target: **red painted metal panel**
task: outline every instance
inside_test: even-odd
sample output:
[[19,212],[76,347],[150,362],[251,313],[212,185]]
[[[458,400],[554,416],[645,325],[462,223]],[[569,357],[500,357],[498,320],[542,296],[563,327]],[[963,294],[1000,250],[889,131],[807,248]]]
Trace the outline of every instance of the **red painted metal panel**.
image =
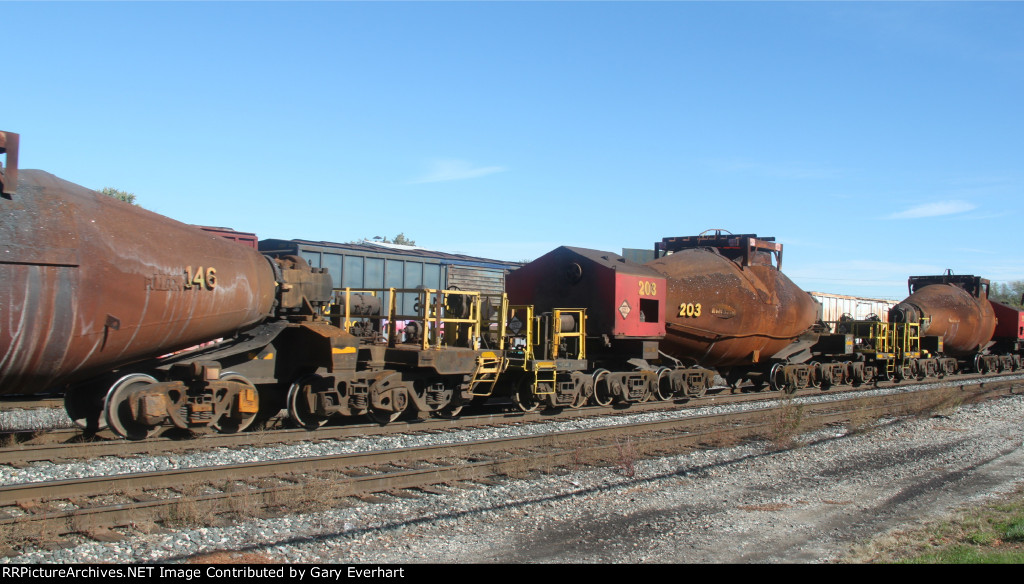
[[997,324],[994,333],[993,338],[1003,340],[1024,340],[1024,311],[995,301],[990,301],[997,320]]
[[[655,271],[625,259],[614,253],[575,247],[561,247],[510,273],[506,278],[506,288],[511,304],[533,304],[539,313],[556,308],[587,308],[587,332],[590,337],[607,336],[620,339],[635,338],[650,339],[663,336],[665,332],[664,317],[666,290],[664,277]],[[645,286],[645,293],[641,295],[641,286]]]
[[640,275],[616,273],[613,308],[615,312],[613,334],[616,338],[637,337],[647,338],[652,337],[662,337],[665,333],[665,324],[664,313],[667,300],[667,289],[666,280],[662,277],[653,277],[649,275]]

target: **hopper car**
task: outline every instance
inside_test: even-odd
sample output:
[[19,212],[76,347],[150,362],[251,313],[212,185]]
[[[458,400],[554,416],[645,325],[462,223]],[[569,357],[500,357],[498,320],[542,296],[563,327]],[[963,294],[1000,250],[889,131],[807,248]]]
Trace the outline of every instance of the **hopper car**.
[[[509,399],[523,411],[701,397],[719,374],[734,388],[744,380],[781,391],[975,369],[1018,368],[1022,334],[997,344],[991,330],[1009,308],[987,304],[987,281],[912,279],[912,294],[883,328],[877,320],[822,323],[817,303],[781,272],[782,246],[771,238],[713,230],[697,236],[665,238],[655,245],[655,259],[641,265],[611,252],[562,246],[508,274],[503,294],[470,290],[337,288],[326,269],[312,267],[299,256],[268,254],[100,194],[38,170],[17,170],[18,135],[0,132],[0,148],[8,163],[0,171],[0,394],[63,390],[68,414],[91,433],[106,427],[132,440],[170,429],[192,432],[239,432],[283,412],[295,424],[312,430],[332,420],[366,417],[383,424],[402,415],[456,416],[467,403]],[[974,305],[980,316],[948,316],[954,314]],[[961,292],[974,300],[940,300]],[[988,354],[993,346],[1006,351],[1005,357]]]

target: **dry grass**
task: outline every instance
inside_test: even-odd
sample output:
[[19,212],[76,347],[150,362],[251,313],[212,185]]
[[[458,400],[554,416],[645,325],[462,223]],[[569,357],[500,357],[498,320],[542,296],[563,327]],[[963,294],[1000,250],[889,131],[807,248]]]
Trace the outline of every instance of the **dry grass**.
[[583,442],[578,442],[573,447],[571,465],[573,470],[578,471],[585,467],[592,467],[606,462],[597,455],[587,443]]
[[351,488],[345,483],[327,478],[312,478],[300,486],[294,496],[291,505],[296,506],[297,510],[318,512],[327,510],[334,507],[337,499],[347,496],[351,493]]
[[228,511],[235,517],[241,519],[253,517],[261,510],[262,505],[262,501],[259,497],[252,493],[245,492],[243,493],[237,493],[228,500]]
[[9,551],[21,546],[24,542],[23,538],[17,533],[16,526],[12,525],[7,525],[5,526],[0,526],[0,555],[6,555]]
[[529,458],[525,457],[513,457],[498,463],[495,467],[495,473],[505,475],[513,479],[525,479],[536,469]]
[[627,438],[624,444],[616,440],[617,459],[616,463],[622,474],[627,477],[634,477],[636,473],[635,463],[639,455],[636,448],[633,444],[631,440]]
[[803,404],[795,404],[791,401],[787,401],[787,403],[778,409],[770,427],[769,436],[770,447],[774,450],[786,450],[798,447],[799,443],[796,438],[799,434],[803,420],[804,408]]
[[60,534],[50,523],[32,521],[27,518],[23,521],[19,521],[0,529],[0,549],[17,549],[32,546],[49,549],[59,547],[61,540]]
[[164,525],[179,527],[193,527],[209,525],[213,519],[213,506],[209,503],[196,500],[201,490],[201,485],[184,485],[180,490],[180,496],[177,501],[166,509],[160,520]]

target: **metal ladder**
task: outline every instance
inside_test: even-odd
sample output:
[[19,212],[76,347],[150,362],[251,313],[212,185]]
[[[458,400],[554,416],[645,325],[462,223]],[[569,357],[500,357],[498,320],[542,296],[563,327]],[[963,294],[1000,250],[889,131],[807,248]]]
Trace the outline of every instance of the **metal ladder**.
[[484,397],[489,396],[493,393],[498,378],[507,366],[507,360],[498,356],[493,353],[486,353],[479,356],[477,360],[477,366],[474,371],[470,383],[470,391],[472,395]]

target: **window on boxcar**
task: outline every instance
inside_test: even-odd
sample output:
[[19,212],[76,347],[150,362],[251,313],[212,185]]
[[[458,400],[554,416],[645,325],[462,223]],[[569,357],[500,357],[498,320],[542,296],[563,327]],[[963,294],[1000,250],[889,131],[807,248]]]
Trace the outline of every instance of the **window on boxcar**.
[[[405,261],[405,278],[404,287],[411,289],[423,285],[423,264],[418,262]],[[406,294],[403,303],[403,310],[404,314],[416,314],[415,307],[418,299],[418,295],[412,294]]]
[[302,250],[300,252],[300,256],[307,261],[310,266],[316,268],[320,268],[321,266],[320,252],[316,251],[312,251]]
[[440,265],[436,264],[423,264],[423,284],[429,288],[440,289],[444,287],[443,283],[441,282],[440,271]]
[[367,289],[380,289],[384,288],[384,259],[378,258],[365,258],[364,269],[364,281],[363,286]]
[[324,268],[327,268],[333,282],[333,286],[338,287],[343,287],[342,257],[340,254],[324,253],[322,259]]
[[348,287],[361,289],[364,287],[363,266],[363,262],[364,258],[357,256],[344,256],[344,274],[342,279],[343,287]]

